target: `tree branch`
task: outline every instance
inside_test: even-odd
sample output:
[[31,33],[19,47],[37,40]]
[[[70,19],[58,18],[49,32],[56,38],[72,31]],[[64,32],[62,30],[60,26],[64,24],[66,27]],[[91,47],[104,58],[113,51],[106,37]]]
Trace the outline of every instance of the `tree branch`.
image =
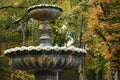
[[18,8],[23,9],[28,7],[17,6],[19,7],[11,6],[2,6],[4,7],[0,7],[0,10],[10,8],[14,9]]
[[27,11],[21,18],[13,22],[13,24],[17,24],[18,23],[22,20],[26,18],[28,18],[27,13]]
[[[101,31],[96,28],[94,28],[94,31],[106,42],[107,42],[107,40],[104,36]],[[109,52],[111,52],[111,48],[109,44],[107,43],[106,43],[106,47],[107,45],[108,47]]]
[[103,12],[104,17],[107,18],[105,9],[104,8],[102,3],[100,3],[100,6]]
[[107,40],[104,36],[101,31],[96,28],[94,28],[94,30],[104,41],[108,41]]
[[[100,30],[99,30],[96,28],[94,28],[94,31],[106,42],[108,41],[107,40]],[[100,4],[101,7],[103,11],[103,13],[105,17],[106,18],[107,18],[106,15],[106,13],[102,4]],[[107,43],[106,44],[107,47],[108,45],[108,50],[111,54],[111,48],[109,44]],[[96,8],[95,3],[93,0],[90,0],[93,5],[93,8]]]

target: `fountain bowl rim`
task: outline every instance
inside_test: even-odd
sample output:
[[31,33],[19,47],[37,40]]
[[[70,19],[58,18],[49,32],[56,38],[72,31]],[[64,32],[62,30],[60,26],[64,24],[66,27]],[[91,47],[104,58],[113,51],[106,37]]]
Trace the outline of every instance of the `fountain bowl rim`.
[[38,52],[36,51],[40,52],[38,51],[47,51],[45,52],[54,51],[59,52],[60,51],[64,51],[68,52],[66,51],[77,52],[78,54],[81,53],[85,54],[88,52],[86,50],[82,48],[78,48],[73,46],[69,47],[63,46],[64,47],[54,46],[27,46],[29,47],[25,46],[20,46],[22,47],[18,47],[7,49],[4,51],[4,55],[6,55],[6,56],[10,54],[11,56],[12,53],[16,53],[17,51],[21,52],[28,51],[29,52],[34,51]]
[[57,9],[58,10],[62,12],[63,12],[63,10],[60,6],[49,4],[41,4],[39,5],[34,5],[30,7],[29,7],[27,11],[28,11],[28,13],[33,10],[36,9],[49,8]]

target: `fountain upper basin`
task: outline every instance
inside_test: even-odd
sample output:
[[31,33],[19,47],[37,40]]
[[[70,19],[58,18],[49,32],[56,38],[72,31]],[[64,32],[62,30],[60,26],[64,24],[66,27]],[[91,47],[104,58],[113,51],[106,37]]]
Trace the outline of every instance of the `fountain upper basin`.
[[62,12],[63,11],[61,7],[53,5],[47,4],[44,5],[44,4],[41,5],[37,5],[33,6],[28,9],[28,13],[29,17],[33,18],[34,19],[44,21],[44,20],[48,20],[49,21],[58,19],[58,16],[59,18]]

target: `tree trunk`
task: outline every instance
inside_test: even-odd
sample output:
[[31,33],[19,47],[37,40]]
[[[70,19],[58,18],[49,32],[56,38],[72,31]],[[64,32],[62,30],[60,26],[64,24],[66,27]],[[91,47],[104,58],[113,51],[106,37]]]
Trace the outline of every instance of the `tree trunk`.
[[23,40],[23,46],[24,46],[26,42],[24,41],[26,41],[25,38],[25,34],[24,30],[22,30]]
[[81,60],[82,64],[81,62],[81,72],[80,70],[79,80],[86,80],[85,69],[85,56],[83,56]]
[[116,71],[115,74],[114,78],[116,79],[114,80],[120,80],[120,73],[119,75],[120,72],[118,71]]
[[[99,70],[97,74],[96,75],[96,80],[103,80],[102,77],[103,73],[102,75],[102,70]],[[101,55],[98,55],[98,63],[96,64],[101,64]]]
[[23,46],[25,46],[26,40],[26,30],[27,22],[20,22],[21,30],[22,34]]
[[104,80],[102,78],[102,74],[103,76],[101,69],[97,74],[97,79],[95,80]]

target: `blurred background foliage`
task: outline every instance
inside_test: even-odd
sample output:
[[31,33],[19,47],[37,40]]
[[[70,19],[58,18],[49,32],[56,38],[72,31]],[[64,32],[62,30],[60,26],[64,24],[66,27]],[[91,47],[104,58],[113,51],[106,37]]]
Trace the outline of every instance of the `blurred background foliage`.
[[[80,48],[83,48],[87,49],[88,53],[85,57],[82,58],[82,63],[79,68],[74,70],[68,71],[62,71],[60,74],[60,80],[119,80],[120,78],[120,4],[120,0],[46,0],[46,3],[58,5],[62,7],[64,12],[63,13],[59,20],[54,21],[50,22],[52,23],[53,30],[51,35],[52,41],[50,42],[54,45],[65,46],[69,46],[73,45]],[[27,12],[27,10],[30,6],[39,4],[43,4],[45,2],[42,0],[0,0],[0,53],[0,80],[34,80],[34,76],[31,74],[19,70],[15,70],[9,66],[9,59],[4,56],[3,54],[4,50],[13,47],[26,45],[27,46],[34,45],[38,45],[39,44],[39,40],[40,34],[38,29],[39,23],[38,21],[31,19],[30,19],[26,16]]]

